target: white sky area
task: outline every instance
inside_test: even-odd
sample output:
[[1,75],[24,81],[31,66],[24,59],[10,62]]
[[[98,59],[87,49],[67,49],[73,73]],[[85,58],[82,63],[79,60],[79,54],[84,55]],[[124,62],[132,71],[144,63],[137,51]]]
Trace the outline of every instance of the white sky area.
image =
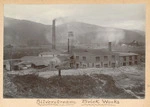
[[8,5],[4,5],[4,16],[7,17],[18,19],[28,20],[36,22],[45,24],[47,25],[52,24],[52,20],[55,18],[61,18],[59,17],[66,19],[70,21],[78,21],[101,26],[108,27],[113,27],[118,28],[129,29],[140,30],[145,31],[146,9],[145,10],[146,6],[145,4],[66,4],[62,5],[58,4],[40,5],[22,5],[6,4]]

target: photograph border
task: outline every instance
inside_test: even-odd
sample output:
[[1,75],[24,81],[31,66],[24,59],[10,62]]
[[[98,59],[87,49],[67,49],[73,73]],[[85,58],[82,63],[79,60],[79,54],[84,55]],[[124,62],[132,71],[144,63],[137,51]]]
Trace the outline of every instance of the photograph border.
[[[82,106],[87,107],[85,106],[94,107],[92,106],[99,107],[108,107],[112,106],[121,107],[134,107],[132,106],[141,107],[149,107],[150,105],[150,65],[149,67],[150,59],[150,52],[150,42],[147,42],[150,40],[150,36],[148,36],[150,33],[150,0],[106,0],[76,0],[72,1],[68,0],[56,0],[58,1],[50,0],[6,0],[1,0],[0,3],[0,26],[1,24],[0,31],[0,35],[1,33],[0,40],[0,47],[1,45],[0,52],[1,50],[0,54],[1,62],[0,60],[1,65],[0,70],[1,68],[0,77],[1,81],[0,82],[1,86],[0,84],[0,106],[3,107],[25,107],[29,106],[34,107],[44,106],[55,107],[63,106],[64,107],[70,107],[70,106],[74,107],[78,107]],[[14,99],[6,98],[8,99],[3,98],[3,51],[3,42],[4,36],[3,38],[4,28],[4,10],[4,4],[146,4],[146,27],[145,31],[146,37],[145,36],[146,48],[146,57],[145,64],[146,62],[145,69],[145,98],[143,99],[47,99],[39,98],[41,99],[35,98],[36,99],[30,98],[20,98],[22,99],[16,98],[12,98]],[[94,103],[89,103],[88,105],[83,103],[84,100],[86,100]],[[106,104],[102,102],[106,100],[113,102],[114,103],[110,103]],[[99,103],[99,105],[97,105],[96,101],[100,102]],[[53,103],[56,102],[55,104]]]

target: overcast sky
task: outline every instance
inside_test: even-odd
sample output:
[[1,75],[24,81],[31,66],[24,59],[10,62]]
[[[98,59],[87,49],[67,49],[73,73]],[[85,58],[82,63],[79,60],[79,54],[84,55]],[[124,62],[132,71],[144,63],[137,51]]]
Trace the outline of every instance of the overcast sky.
[[85,4],[87,5],[79,4],[72,4],[60,5],[56,4],[42,5],[14,5],[6,4],[8,5],[4,5],[4,15],[5,17],[9,17],[17,19],[23,19],[41,23],[46,24],[52,24],[52,19],[57,18],[63,17],[68,20],[71,21],[73,20],[88,23],[98,25],[100,26],[113,27],[128,29],[132,29],[143,30],[144,32],[145,28],[146,12],[145,8],[146,8],[144,4]]

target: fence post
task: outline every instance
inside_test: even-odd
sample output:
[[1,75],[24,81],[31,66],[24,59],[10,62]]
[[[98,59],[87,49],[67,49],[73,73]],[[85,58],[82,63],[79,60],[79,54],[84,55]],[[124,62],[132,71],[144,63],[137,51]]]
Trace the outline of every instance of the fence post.
[[59,77],[61,77],[61,69],[58,69],[59,73]]

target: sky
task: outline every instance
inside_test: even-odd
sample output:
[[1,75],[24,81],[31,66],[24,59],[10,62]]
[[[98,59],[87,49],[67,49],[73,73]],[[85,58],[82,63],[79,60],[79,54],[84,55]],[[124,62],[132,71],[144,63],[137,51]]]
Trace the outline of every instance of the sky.
[[[5,4],[4,7],[4,16],[7,17],[18,19],[28,20],[44,24],[49,25],[51,25],[53,19],[63,19],[66,21],[78,21],[86,23],[93,24],[106,27],[112,27],[119,28],[136,30],[140,30],[145,31],[146,11],[146,5],[144,4],[61,4],[33,5],[26,5],[16,4],[18,5],[12,4]],[[60,20],[57,22],[60,23]]]

